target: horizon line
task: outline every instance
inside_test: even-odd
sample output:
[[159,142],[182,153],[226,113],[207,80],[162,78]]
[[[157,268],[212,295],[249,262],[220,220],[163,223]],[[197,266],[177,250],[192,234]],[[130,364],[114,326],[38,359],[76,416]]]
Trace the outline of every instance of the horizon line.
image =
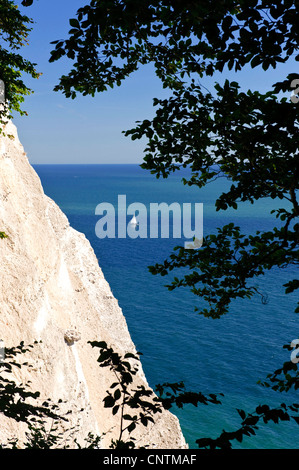
[[36,163],[30,162],[31,165],[71,165],[111,165],[135,165],[139,166],[142,164],[138,163],[116,163]]

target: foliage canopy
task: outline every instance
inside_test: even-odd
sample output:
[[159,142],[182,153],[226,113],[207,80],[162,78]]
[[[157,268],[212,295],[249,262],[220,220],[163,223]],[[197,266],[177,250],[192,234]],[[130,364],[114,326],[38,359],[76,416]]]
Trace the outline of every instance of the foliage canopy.
[[[299,175],[298,140],[298,106],[288,98],[280,97],[299,76],[295,71],[264,94],[257,91],[243,92],[236,81],[216,84],[213,93],[206,91],[199,81],[203,77],[233,69],[237,71],[245,67],[262,67],[265,71],[294,59],[298,61],[299,14],[295,1],[242,1],[226,0],[218,2],[187,0],[159,0],[140,2],[133,0],[94,0],[78,10],[77,17],[70,20],[70,28],[68,39],[55,41],[50,62],[67,55],[74,64],[67,75],[63,75],[55,89],[60,90],[68,97],[76,98],[77,93],[92,95],[119,84],[141,65],[151,63],[164,86],[172,93],[169,99],[154,99],[155,118],[138,123],[136,128],[124,132],[133,139],[147,138],[143,167],[157,176],[166,178],[170,173],[184,167],[191,168],[191,178],[183,180],[184,184],[202,187],[218,178],[225,178],[232,183],[229,190],[219,195],[215,203],[217,210],[236,209],[241,202],[269,198],[281,201],[283,207],[273,210],[273,230],[245,235],[233,223],[218,229],[218,234],[206,235],[201,250],[187,250],[179,246],[167,261],[150,268],[153,274],[166,275],[175,268],[187,267],[191,273],[174,280],[169,289],[188,285],[193,293],[207,301],[207,308],[201,309],[202,314],[216,318],[227,312],[232,299],[250,297],[258,291],[249,281],[275,266],[280,268],[298,264],[299,225],[296,221],[299,214],[297,195]],[[287,293],[299,287],[295,279],[285,285]]]

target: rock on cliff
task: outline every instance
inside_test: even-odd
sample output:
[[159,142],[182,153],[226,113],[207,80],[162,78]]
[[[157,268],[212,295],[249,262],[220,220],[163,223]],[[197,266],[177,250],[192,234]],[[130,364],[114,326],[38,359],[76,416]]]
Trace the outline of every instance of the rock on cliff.
[[[0,240],[0,336],[6,347],[17,346],[22,340],[27,344],[42,340],[30,352],[30,368],[22,367],[15,378],[24,384],[30,379],[32,390],[41,392],[41,401],[50,397],[55,403],[60,399],[67,403],[67,409],[72,411],[68,422],[64,424],[64,432],[69,445],[73,445],[70,429],[77,425],[76,439],[83,443],[89,432],[102,436],[102,448],[108,448],[112,438],[117,438],[119,430],[119,415],[112,416],[111,409],[104,408],[103,401],[106,391],[114,380],[110,368],[100,368],[97,361],[99,350],[91,347],[88,341],[104,341],[121,354],[135,351],[122,311],[102,273],[92,247],[84,235],[74,230],[55,202],[45,195],[39,178],[29,163],[18,137],[16,128],[12,122],[8,122],[5,129],[5,136],[0,136],[0,230],[7,234],[8,238]],[[137,447],[147,445],[151,448],[170,449],[186,447],[177,418],[169,412],[155,414],[155,422],[147,427],[137,426],[135,435]],[[23,441],[25,426],[0,414],[0,444],[13,437]],[[70,329],[77,332],[79,341],[67,342],[67,333]],[[136,378],[136,383],[147,385],[142,369]]]

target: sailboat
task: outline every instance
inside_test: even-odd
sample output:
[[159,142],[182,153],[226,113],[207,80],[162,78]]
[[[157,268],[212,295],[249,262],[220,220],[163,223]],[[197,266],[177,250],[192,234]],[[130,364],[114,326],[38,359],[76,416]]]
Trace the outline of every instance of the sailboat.
[[136,219],[135,215],[134,215],[129,223],[129,224],[134,226],[138,225],[137,219]]

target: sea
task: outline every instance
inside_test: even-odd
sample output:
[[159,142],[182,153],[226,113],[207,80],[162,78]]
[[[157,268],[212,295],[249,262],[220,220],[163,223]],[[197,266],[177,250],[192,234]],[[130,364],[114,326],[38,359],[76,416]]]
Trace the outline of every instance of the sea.
[[[68,218],[71,226],[86,235],[93,248],[105,277],[125,316],[132,339],[141,356],[142,366],[150,386],[155,389],[158,384],[184,382],[187,391],[218,395],[222,404],[190,405],[170,409],[179,419],[182,431],[190,449],[197,449],[196,440],[207,437],[216,438],[224,431],[234,431],[240,427],[241,420],[238,409],[251,414],[258,405],[269,404],[275,407],[283,403],[290,404],[298,401],[297,391],[279,393],[257,383],[263,381],[286,361],[290,360],[290,351],[282,346],[298,338],[299,334],[295,310],[297,299],[295,294],[285,294],[283,284],[296,277],[295,267],[280,269],[276,268],[252,281],[263,295],[266,302],[258,294],[249,299],[232,300],[229,312],[218,319],[207,318],[195,311],[195,307],[202,308],[206,306],[204,301],[184,287],[169,291],[166,286],[174,278],[171,274],[167,276],[153,275],[148,268],[168,258],[175,247],[184,245],[184,238],[174,238],[170,221],[169,239],[159,232],[157,238],[145,237],[118,236],[117,229],[114,237],[99,238],[96,228],[103,216],[96,207],[104,203],[114,208],[116,218],[124,213],[118,206],[119,196],[125,197],[126,204],[140,203],[146,208],[149,227],[151,203],[179,203],[182,208],[187,202],[192,208],[202,203],[203,213],[203,235],[215,233],[218,228],[233,221],[246,234],[269,230],[278,221],[270,210],[280,207],[282,203],[268,199],[239,204],[238,208],[217,212],[215,206],[216,197],[230,186],[227,180],[219,179],[201,189],[184,185],[182,179],[185,170],[172,173],[167,179],[159,179],[136,164],[78,165],[33,165],[40,178],[45,193],[55,201]],[[292,419],[278,423],[259,423],[254,436],[246,437],[241,442],[231,441],[234,449],[298,449],[298,424]],[[125,214],[127,223],[132,216]]]

